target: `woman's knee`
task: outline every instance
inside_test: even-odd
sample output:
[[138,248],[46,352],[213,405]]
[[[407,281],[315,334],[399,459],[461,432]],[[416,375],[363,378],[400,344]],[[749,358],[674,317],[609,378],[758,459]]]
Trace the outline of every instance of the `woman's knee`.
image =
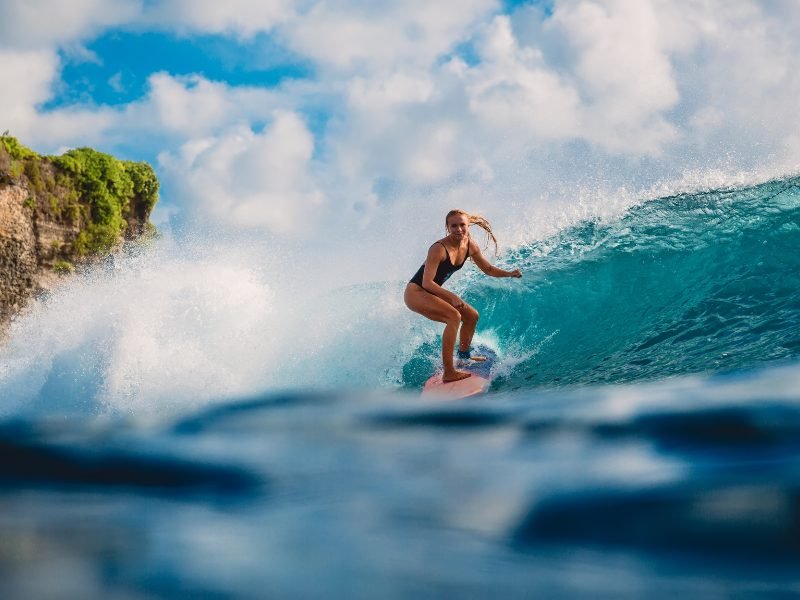
[[460,312],[454,308],[450,308],[452,309],[446,312],[445,319],[445,323],[448,325],[452,325],[456,326],[460,325],[461,319],[462,321],[462,316]]
[[466,322],[475,323],[479,320],[479,312],[472,307],[467,305],[464,308],[462,312],[462,320]]

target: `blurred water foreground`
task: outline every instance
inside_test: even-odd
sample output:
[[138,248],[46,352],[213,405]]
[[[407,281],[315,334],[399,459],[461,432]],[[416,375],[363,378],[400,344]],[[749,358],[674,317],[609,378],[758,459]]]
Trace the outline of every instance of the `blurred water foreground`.
[[0,429],[4,460],[0,469],[0,594],[6,598],[301,597],[496,597],[733,597],[800,593],[800,366],[785,367],[627,386],[587,387],[563,391],[497,393],[461,402],[422,403],[417,396],[378,393],[274,394],[210,408],[159,424],[44,417],[7,419]]

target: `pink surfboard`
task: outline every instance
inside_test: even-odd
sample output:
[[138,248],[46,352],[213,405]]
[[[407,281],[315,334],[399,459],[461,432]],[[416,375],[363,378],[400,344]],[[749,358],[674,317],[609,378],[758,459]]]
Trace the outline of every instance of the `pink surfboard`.
[[486,346],[480,345],[474,348],[474,353],[487,357],[486,361],[476,362],[470,361],[465,364],[458,364],[457,369],[471,372],[471,376],[457,381],[445,383],[442,380],[442,372],[437,373],[428,379],[424,385],[422,392],[422,396],[427,398],[450,399],[464,398],[485,393],[489,389],[492,378],[492,371],[497,358],[496,353]]
[[450,398],[454,399],[467,397],[485,393],[488,389],[491,383],[489,380],[474,374],[467,378],[453,382],[445,383],[442,382],[442,374],[439,373],[428,379],[423,388],[422,396],[429,397]]

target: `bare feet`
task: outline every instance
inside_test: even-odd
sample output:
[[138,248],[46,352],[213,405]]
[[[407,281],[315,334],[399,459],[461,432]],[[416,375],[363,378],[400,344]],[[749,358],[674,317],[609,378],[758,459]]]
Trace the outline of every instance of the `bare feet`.
[[459,371],[455,371],[451,374],[444,374],[442,379],[443,383],[448,383],[464,379],[471,376],[471,373],[467,372]]

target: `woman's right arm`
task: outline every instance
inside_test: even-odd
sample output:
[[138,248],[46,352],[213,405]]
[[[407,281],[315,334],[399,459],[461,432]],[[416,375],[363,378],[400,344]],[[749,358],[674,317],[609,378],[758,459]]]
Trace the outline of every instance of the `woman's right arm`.
[[453,306],[457,308],[464,304],[460,297],[437,284],[433,279],[437,271],[439,265],[446,257],[444,247],[438,243],[434,243],[429,250],[425,263],[422,281],[422,287],[427,291],[441,298]]

